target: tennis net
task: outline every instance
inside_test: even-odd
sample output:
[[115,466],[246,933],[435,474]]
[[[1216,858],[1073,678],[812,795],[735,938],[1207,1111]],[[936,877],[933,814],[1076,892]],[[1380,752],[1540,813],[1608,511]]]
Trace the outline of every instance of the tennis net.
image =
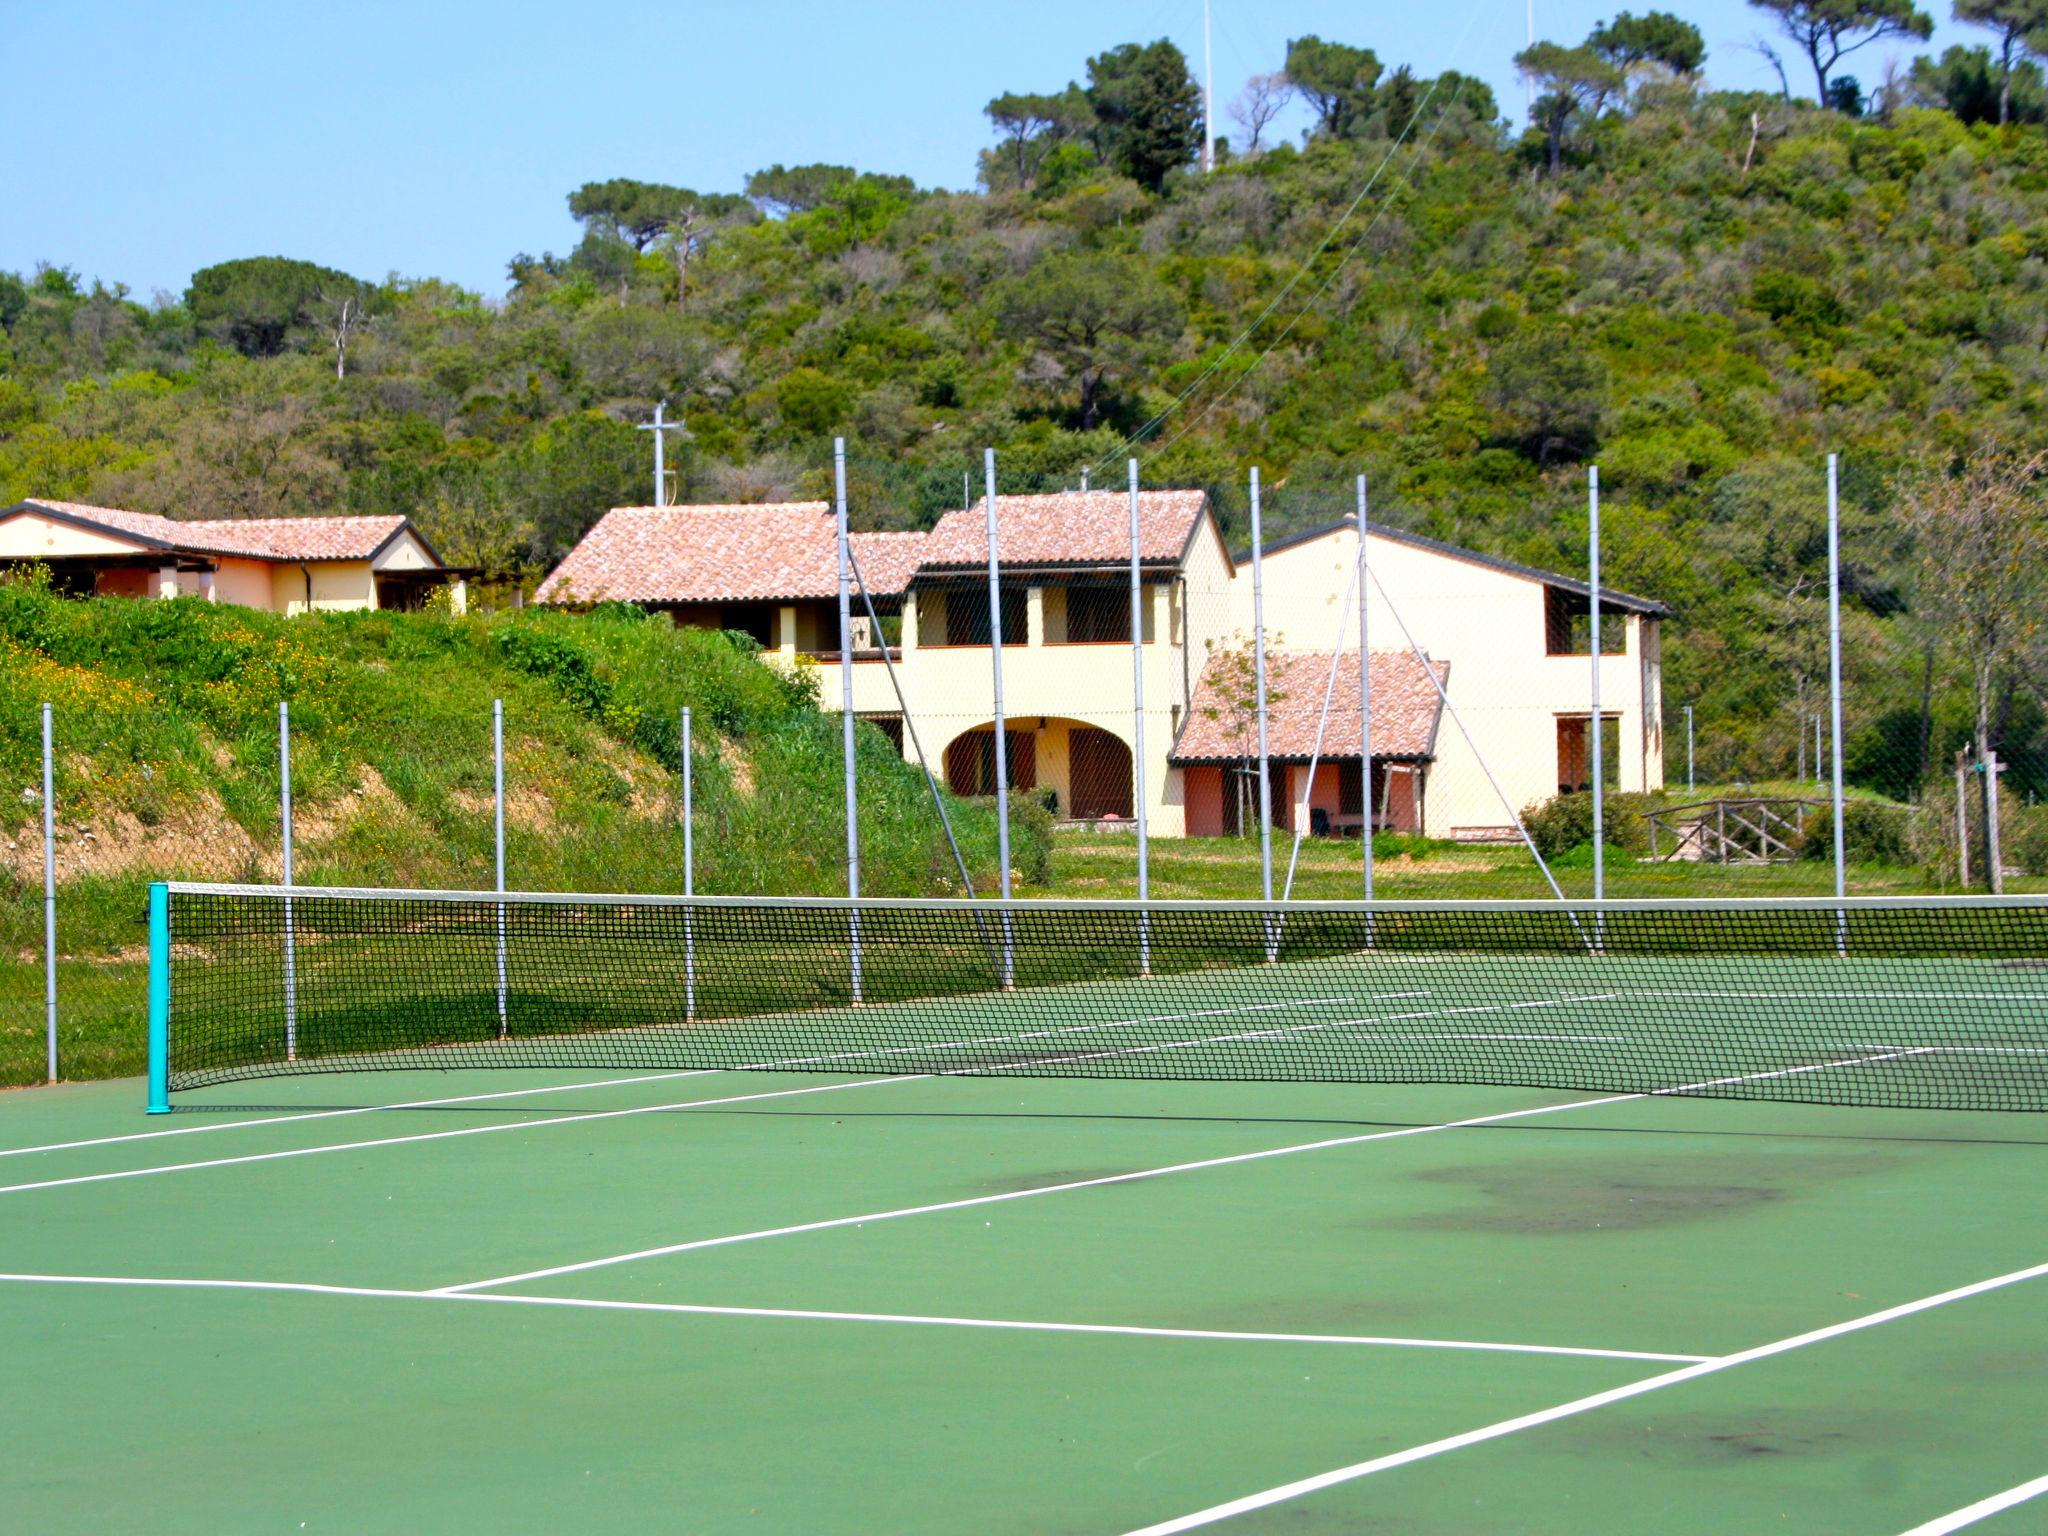
[[2048,898],[1561,903],[1298,904],[843,901],[357,890],[172,884],[151,890],[152,1106],[174,1090],[280,1073],[511,1066],[1484,1084],[1889,1106],[2001,1110],[2048,1109]]

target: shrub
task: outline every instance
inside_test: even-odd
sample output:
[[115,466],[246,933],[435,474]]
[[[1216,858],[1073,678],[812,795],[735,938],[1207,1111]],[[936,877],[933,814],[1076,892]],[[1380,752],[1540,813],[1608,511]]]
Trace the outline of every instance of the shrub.
[[[1905,865],[1914,862],[1909,843],[1909,822],[1915,818],[1910,808],[1884,801],[1850,800],[1844,804],[1844,852],[1849,862]],[[1833,819],[1831,809],[1823,808],[1809,826],[1801,851],[1803,858],[1827,860],[1833,858]]]
[[[1562,795],[1524,808],[1523,821],[1536,848],[1546,860],[1557,860],[1585,844],[1588,864],[1593,833],[1592,796],[1588,793]],[[1649,852],[1648,811],[1659,808],[1665,802],[1658,796],[1631,791],[1604,795],[1603,833],[1606,843],[1632,856]]]

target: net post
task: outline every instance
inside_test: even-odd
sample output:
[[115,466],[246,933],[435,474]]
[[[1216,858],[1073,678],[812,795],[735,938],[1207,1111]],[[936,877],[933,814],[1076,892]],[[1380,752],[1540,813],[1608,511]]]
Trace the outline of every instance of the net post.
[[[1012,897],[1008,789],[1007,734],[1004,710],[1002,652],[1002,622],[999,577],[995,451],[989,447],[984,453],[989,618],[993,689],[993,732],[992,753],[998,832],[1000,897],[1006,904]],[[1014,956],[1012,916],[1006,907],[1001,916],[1003,943],[1000,981],[1004,991],[1014,988]]]
[[[845,446],[843,437],[834,438],[834,474],[841,699],[842,757],[848,897],[856,902],[860,895],[860,874],[851,634],[849,543],[845,469]],[[862,953],[859,909],[850,905],[848,914],[851,1002],[860,1004],[863,994]]]
[[53,707],[48,701],[41,705],[43,846],[44,862],[44,936],[46,1073],[49,1081],[55,1082],[58,1077],[56,883],[54,797]]
[[169,1036],[170,958],[169,893],[165,882],[151,883],[148,895],[147,1114],[169,1113]]
[[283,899],[284,984],[286,1060],[297,1060],[297,1042],[295,913],[291,889],[294,884],[294,834],[288,702],[280,701],[278,708],[279,741],[282,880],[286,893]]
[[[680,715],[681,800],[684,892],[686,898],[694,897],[692,722],[691,707],[683,706]],[[685,954],[685,1019],[694,1019],[696,1010],[696,985],[693,908],[686,906],[683,913]]]
[[1152,975],[1152,917],[1141,904],[1152,899],[1151,845],[1145,811],[1145,589],[1139,575],[1138,490],[1138,460],[1130,460],[1131,485],[1131,807],[1138,817],[1138,975]]
[[[1844,788],[1842,760],[1842,679],[1840,591],[1838,456],[1831,452],[1827,458],[1827,492],[1829,583],[1828,594],[1831,740],[1830,767],[1832,832],[1835,892],[1838,899],[1846,895]],[[1837,954],[1847,955],[1847,909],[1837,909]]]
[[[1254,464],[1249,470],[1249,485],[1254,641],[1256,734],[1258,751],[1262,899],[1269,903],[1273,900],[1270,766],[1268,725],[1267,670],[1263,615],[1263,575],[1261,502],[1259,468]],[[1277,960],[1278,941],[1270,913],[1265,917],[1265,952],[1268,963]]]
[[[1589,616],[1591,667],[1589,726],[1589,758],[1593,821],[1593,893],[1596,904],[1605,901],[1605,830],[1604,811],[1605,799],[1601,675],[1602,664],[1599,475],[1597,464],[1588,467],[1589,519]],[[1596,907],[1594,922],[1596,949],[1604,948],[1604,914]]]
[[[502,699],[493,699],[494,838],[495,890],[501,894],[506,891],[505,844],[505,803]],[[507,998],[507,918],[505,903],[496,906],[496,987],[497,1035],[500,1040],[506,1039],[509,1032]]]

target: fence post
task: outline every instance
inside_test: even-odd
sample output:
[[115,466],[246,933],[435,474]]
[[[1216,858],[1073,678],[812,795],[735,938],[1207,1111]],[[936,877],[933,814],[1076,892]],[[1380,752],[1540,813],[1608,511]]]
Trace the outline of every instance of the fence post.
[[[855,758],[855,724],[851,653],[849,545],[844,438],[834,438],[834,459],[840,671],[842,694],[842,752],[848,894],[851,902],[860,896],[859,836]],[[851,999],[856,1006],[862,1001],[863,987],[860,915],[857,907],[848,907]]]
[[44,870],[44,928],[46,1072],[49,1081],[56,1082],[58,1074],[56,887],[54,796],[53,709],[48,701],[41,706]]
[[[1605,830],[1604,819],[1604,779],[1601,680],[1602,645],[1601,626],[1599,499],[1599,478],[1597,464],[1588,469],[1589,511],[1589,615],[1591,667],[1589,758],[1593,821],[1593,893],[1596,903],[1605,900],[1604,865]],[[1603,924],[1603,916],[1596,913],[1596,933]]]
[[[995,452],[991,447],[984,454],[989,617],[993,691],[992,754],[998,833],[1000,895],[1005,904],[1012,898],[1008,793],[1007,733],[1004,710],[1002,652],[1002,621],[999,570]],[[1001,920],[1003,939],[1001,985],[1006,991],[1014,985],[1014,960],[1012,915],[1005,907]]]
[[1988,747],[1980,765],[1983,778],[1987,889],[1994,895],[2003,895],[2003,876],[1998,793],[1998,777],[2002,769],[1996,750]]
[[1149,833],[1145,763],[1144,643],[1143,622],[1144,599],[1141,577],[1140,475],[1138,459],[1128,459],[1130,547],[1130,615],[1133,661],[1133,778],[1137,847],[1137,878],[1139,903],[1139,974],[1150,975],[1149,913],[1142,908],[1149,899]]
[[[694,897],[692,721],[691,707],[683,706],[680,719],[681,774],[681,799],[685,898]],[[695,1019],[695,1000],[694,910],[687,905],[684,910],[686,1019]]]
[[[1842,756],[1842,683],[1838,471],[1838,455],[1830,453],[1827,460],[1828,509],[1830,717],[1831,723],[1830,792],[1836,896],[1841,899],[1846,893],[1844,790]],[[1838,910],[1838,951],[1846,952],[1846,910]]]
[[287,1061],[296,1060],[296,951],[295,914],[291,890],[295,882],[293,810],[288,702],[279,701],[278,712],[280,766],[281,870],[285,894],[283,900],[284,932],[284,976]]
[[[1259,468],[1255,465],[1250,468],[1250,516],[1254,621],[1255,699],[1259,775],[1258,786],[1262,899],[1269,904],[1273,898],[1271,843],[1272,818],[1267,693],[1267,671],[1263,613],[1262,519]],[[1269,962],[1277,959],[1277,936],[1268,913],[1266,920],[1266,957]]]
[[1688,703],[1684,708],[1686,727],[1686,749],[1687,789],[1689,797],[1695,793],[1694,750],[1694,707]]
[[[502,699],[493,699],[494,838],[495,890],[502,895],[506,890],[505,827],[505,789]],[[496,1000],[499,1040],[508,1037],[506,906],[500,901],[496,911]]]
[[[1370,645],[1369,641],[1369,558],[1367,548],[1369,513],[1367,477],[1361,473],[1356,480],[1358,539],[1359,644],[1360,684],[1360,756],[1362,832],[1361,837],[1363,898],[1369,907],[1374,898],[1374,850],[1375,820],[1372,787]],[[1374,941],[1373,916],[1369,909],[1366,915],[1366,946],[1371,949]]]

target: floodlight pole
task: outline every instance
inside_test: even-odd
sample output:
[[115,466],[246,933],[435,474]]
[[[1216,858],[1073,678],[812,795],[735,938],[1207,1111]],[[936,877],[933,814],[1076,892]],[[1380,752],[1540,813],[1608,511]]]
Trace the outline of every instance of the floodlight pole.
[[[1370,651],[1369,642],[1368,485],[1365,474],[1358,475],[1356,484],[1358,533],[1357,584],[1359,598],[1360,730],[1363,898],[1369,905],[1374,897],[1374,806],[1372,788]],[[1372,918],[1367,912],[1367,947],[1372,943]]]
[[1593,829],[1593,892],[1596,903],[1605,900],[1604,861],[1605,840],[1601,678],[1602,667],[1600,534],[1599,527],[1599,471],[1595,464],[1588,469],[1589,505],[1589,614],[1591,675],[1589,747]]
[[[1130,618],[1133,664],[1133,783],[1137,846],[1137,896],[1141,904],[1149,901],[1149,833],[1145,763],[1144,640],[1139,484],[1140,480],[1139,462],[1134,456],[1128,460],[1130,547]],[[1149,914],[1141,909],[1139,916],[1139,974],[1150,975]]]
[[[684,896],[688,898],[694,897],[693,774],[692,753],[692,714],[690,706],[683,706],[680,715],[680,753]],[[684,909],[685,980],[686,1019],[694,1019],[695,1013],[694,910],[687,905]]]
[[[494,858],[495,890],[501,894],[506,891],[505,824],[505,788],[502,699],[493,699],[494,835]],[[506,905],[500,902],[496,912],[496,945],[498,1038],[502,1040],[508,1037]]]
[[293,901],[290,892],[294,884],[294,838],[289,716],[288,703],[280,700],[278,711],[282,848],[282,879],[286,894],[283,899],[286,1060],[296,1060],[296,955]]
[[[1262,899],[1270,904],[1273,898],[1271,831],[1271,800],[1266,655],[1263,608],[1263,569],[1261,497],[1259,470],[1255,464],[1249,473],[1251,546],[1253,585],[1256,732],[1258,753]],[[1267,960],[1276,959],[1275,935],[1268,920]]]
[[[1007,741],[1003,689],[1001,594],[999,584],[999,556],[995,450],[988,448],[984,455],[989,620],[992,673],[993,740],[992,757],[998,831],[999,879],[1000,896],[1006,904],[1011,898]],[[1003,945],[1001,984],[1006,991],[1014,985],[1014,959],[1011,915],[1006,909],[1002,915]]]
[[56,896],[55,826],[53,806],[54,794],[53,707],[48,701],[41,706],[44,882],[44,937],[46,1044],[46,1073],[49,1081],[56,1082],[58,1075]]
[[[840,671],[842,694],[842,744],[848,895],[851,901],[861,896],[851,635],[849,545],[844,438],[834,438],[834,459]],[[859,911],[849,908],[850,967],[852,1002],[862,1002],[862,956]]]
[[[1830,642],[1831,786],[1831,808],[1835,895],[1846,896],[1844,797],[1842,757],[1842,640],[1841,633],[1838,470],[1838,456],[1830,452],[1827,459],[1829,595],[1828,600]],[[1838,911],[1838,950],[1846,951],[1846,911]]]

